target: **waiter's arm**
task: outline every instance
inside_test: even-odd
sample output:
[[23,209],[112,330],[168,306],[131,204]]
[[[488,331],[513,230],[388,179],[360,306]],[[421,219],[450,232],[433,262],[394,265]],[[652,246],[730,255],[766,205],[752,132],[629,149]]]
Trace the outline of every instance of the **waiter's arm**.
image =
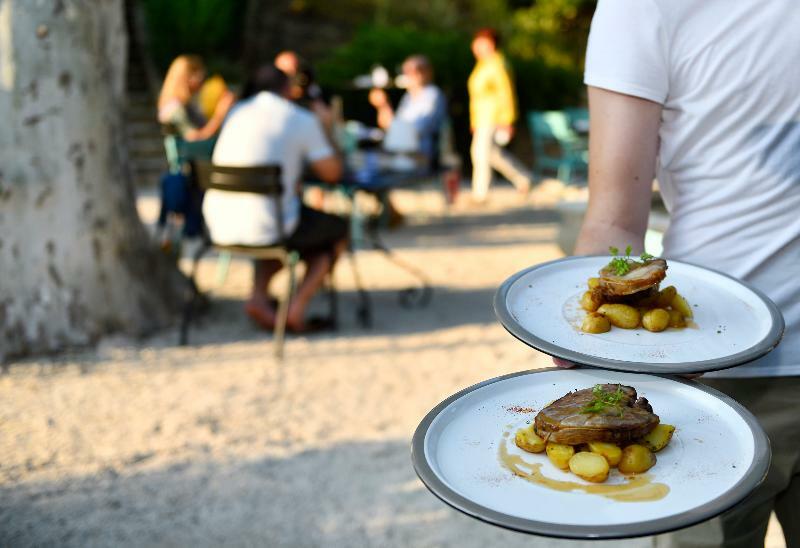
[[588,92],[590,112],[589,174],[589,202],[587,212],[576,245],[575,254],[606,254],[610,245],[623,249],[630,244],[636,254],[643,252],[644,238],[647,227],[658,146],[658,134],[661,120],[662,104],[590,86]]

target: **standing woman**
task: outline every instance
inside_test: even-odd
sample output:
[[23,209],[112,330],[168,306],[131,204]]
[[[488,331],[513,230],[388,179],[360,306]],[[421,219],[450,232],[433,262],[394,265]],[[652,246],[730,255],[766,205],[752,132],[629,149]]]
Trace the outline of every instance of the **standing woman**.
[[[206,141],[215,136],[234,100],[233,94],[226,90],[219,99],[210,119],[206,120],[199,110],[193,103],[193,99],[202,86],[206,75],[204,63],[200,57],[192,55],[180,55],[171,63],[160,92],[158,103],[158,119],[160,123],[171,125],[184,142]],[[213,143],[208,152],[209,158]]]
[[474,35],[471,47],[477,62],[468,80],[468,87],[470,98],[470,118],[473,135],[471,147],[471,157],[473,166],[472,189],[474,202],[482,203],[486,201],[493,168],[509,179],[521,193],[527,194],[532,184],[531,178],[526,169],[502,147],[510,141],[514,131],[513,125],[517,117],[516,100],[513,85],[505,58],[498,49],[498,34],[492,29],[481,29]]

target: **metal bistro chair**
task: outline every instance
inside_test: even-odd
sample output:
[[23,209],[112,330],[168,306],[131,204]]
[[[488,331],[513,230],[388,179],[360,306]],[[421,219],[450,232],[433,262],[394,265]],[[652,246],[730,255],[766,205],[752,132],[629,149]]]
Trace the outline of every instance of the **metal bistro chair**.
[[571,183],[573,175],[577,172],[588,172],[588,147],[586,138],[581,136],[572,128],[568,114],[561,111],[533,111],[528,114],[528,120],[531,132],[535,157],[535,170],[537,178],[541,179],[543,170],[555,170],[559,179],[566,184]]
[[[264,195],[272,199],[276,205],[279,235],[278,243],[263,246],[223,245],[214,244],[206,232],[203,245],[198,249],[193,258],[190,277],[190,295],[185,304],[181,328],[180,343],[184,346],[188,341],[188,332],[200,294],[195,278],[199,261],[206,252],[212,248],[222,252],[247,256],[253,259],[275,259],[280,261],[289,271],[289,282],[285,293],[279,301],[277,319],[274,331],[274,353],[277,358],[282,359],[289,303],[295,289],[296,280],[295,269],[300,259],[299,252],[286,247],[286,235],[283,230],[283,211],[281,198],[284,190],[282,182],[282,174],[280,165],[271,165],[252,167],[230,167],[218,166],[205,162],[198,162],[196,166],[199,185],[205,190],[211,189],[229,192],[241,192]],[[332,282],[329,278],[329,291],[332,321],[336,319],[336,297]]]

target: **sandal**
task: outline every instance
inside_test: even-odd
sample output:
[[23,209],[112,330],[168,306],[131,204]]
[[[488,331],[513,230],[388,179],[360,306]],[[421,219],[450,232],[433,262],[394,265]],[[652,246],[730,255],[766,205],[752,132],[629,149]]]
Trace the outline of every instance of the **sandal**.
[[247,303],[244,307],[246,315],[260,327],[268,331],[272,331],[275,327],[275,318],[268,316],[263,309],[263,308]]
[[302,328],[295,328],[288,325],[285,327],[289,333],[296,334],[310,334],[335,330],[336,326],[336,322],[332,318],[313,316],[307,320]]

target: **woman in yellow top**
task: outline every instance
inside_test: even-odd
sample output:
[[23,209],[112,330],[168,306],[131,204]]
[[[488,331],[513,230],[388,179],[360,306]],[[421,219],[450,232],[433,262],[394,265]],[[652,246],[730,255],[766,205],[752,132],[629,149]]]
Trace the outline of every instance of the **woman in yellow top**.
[[[193,101],[203,85],[206,74],[204,63],[199,57],[192,55],[180,55],[172,62],[163,83],[158,102],[158,118],[160,123],[171,125],[182,139],[186,142],[208,141],[215,137],[227,113],[234,101],[234,95],[224,87],[216,93],[216,102],[209,118],[203,115]],[[209,156],[214,141],[210,141]]]
[[473,167],[472,187],[473,199],[480,203],[485,202],[491,181],[493,168],[509,179],[520,192],[527,195],[532,183],[529,172],[502,147],[508,143],[513,135],[513,125],[517,116],[516,102],[513,85],[505,59],[498,49],[498,35],[493,29],[481,29],[474,35],[471,47],[477,62],[469,78],[468,87],[470,98],[470,116],[473,135],[471,147],[471,156]]

